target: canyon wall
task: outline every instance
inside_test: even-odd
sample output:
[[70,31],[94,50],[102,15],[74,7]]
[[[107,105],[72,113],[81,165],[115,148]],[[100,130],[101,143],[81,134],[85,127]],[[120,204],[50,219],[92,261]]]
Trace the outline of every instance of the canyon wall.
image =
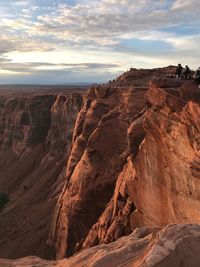
[[[198,117],[199,113],[198,88],[191,82],[183,82],[172,79],[162,78],[163,72],[146,87],[146,83],[138,82],[138,75],[134,74],[132,78],[131,72],[119,78],[110,85],[98,86],[90,89],[85,105],[79,114],[74,131],[72,149],[67,166],[66,183],[57,205],[52,227],[49,243],[53,244],[58,258],[68,257],[81,250],[101,244],[105,244],[115,241],[120,237],[129,234],[138,226],[162,227],[172,223],[199,223],[199,186],[198,177],[199,125]],[[156,73],[147,74],[153,77]]]
[[0,213],[0,257],[14,258],[29,255],[36,255],[47,258],[54,257],[46,244],[51,223],[54,208],[65,181],[66,163],[71,146],[72,136],[73,130],[77,115],[83,104],[84,92],[77,93],[69,92],[64,93],[60,92],[52,94],[39,93],[39,89],[38,92],[33,92],[29,95],[14,92],[13,96],[1,92],[0,103],[0,192],[6,193],[9,197],[9,201],[5,207]]
[[184,83],[174,80],[165,80],[153,80],[146,94],[146,111],[139,113],[140,117],[133,121],[127,131],[127,137],[129,141],[129,155],[122,171],[118,176],[114,194],[105,211],[94,226],[93,226],[83,244],[82,248],[87,248],[99,244],[111,242],[141,226],[162,227],[168,224],[179,223],[199,223],[199,164],[199,140],[200,136],[198,123],[199,107],[199,93],[197,87],[191,82]]
[[147,111],[145,116],[144,125],[146,136],[140,147],[139,151],[133,162],[135,175],[127,182],[130,196],[137,208],[131,216],[131,220],[133,227],[142,225],[155,226],[163,226],[170,223],[200,223],[200,213],[199,202],[200,192],[199,171],[200,157],[199,159],[200,143],[200,126],[199,122],[200,108],[198,97],[199,93],[197,88],[193,88],[193,84],[189,82],[185,86],[190,94],[193,92],[195,97],[191,95],[189,99],[181,97],[177,94],[182,89],[179,84],[155,81],[150,84],[147,96],[147,100],[150,106]]
[[[112,258],[108,251],[116,250],[121,246],[123,252],[129,253],[123,249],[127,241],[132,247],[130,240],[139,238],[134,234],[143,230],[136,227],[151,227],[152,230],[146,230],[149,237],[145,239],[146,234],[141,233],[142,241],[136,244],[145,244],[147,249],[159,240],[163,232],[168,232],[168,226],[159,232],[161,227],[171,224],[199,223],[200,212],[199,205],[199,182],[200,106],[200,96],[197,86],[191,81],[179,81],[165,76],[174,72],[174,67],[169,67],[150,70],[138,70],[132,69],[108,84],[92,86],[87,93],[50,93],[16,97],[0,95],[0,190],[9,194],[10,200],[0,214],[0,257],[15,258],[30,255],[35,255],[49,259],[53,258],[60,259],[80,253],[64,263],[73,266],[79,262],[84,266],[87,256],[102,250],[103,255],[108,252],[108,261]],[[185,234],[199,239],[196,226],[180,226],[170,228],[166,238],[178,231],[184,236]],[[141,265],[137,261],[124,266],[149,266],[143,261]],[[62,262],[43,263],[50,264],[62,266]],[[99,265],[95,261],[93,266],[103,266],[105,260]],[[196,239],[192,244],[196,247]]]
[[126,136],[128,127],[133,116],[142,110],[145,104],[144,95],[146,88],[123,87],[107,86],[102,87],[98,86],[90,89],[87,100],[77,119],[73,139],[73,144],[67,167],[67,179],[66,188],[60,198],[55,216],[53,228],[53,239],[56,239],[56,251],[58,248],[58,257],[64,257],[66,250],[68,256],[72,255],[75,251],[79,250],[81,243],[86,236],[92,226],[97,220],[103,211],[112,196],[117,177],[123,167],[126,160],[128,144]]

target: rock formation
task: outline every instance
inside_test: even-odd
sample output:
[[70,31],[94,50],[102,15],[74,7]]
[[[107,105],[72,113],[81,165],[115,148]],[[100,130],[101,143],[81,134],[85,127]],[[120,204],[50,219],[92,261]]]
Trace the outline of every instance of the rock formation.
[[[155,168],[160,162],[159,156],[150,150],[156,149],[156,145],[151,143],[144,153],[142,149],[149,139],[149,131],[154,127],[149,124],[149,114],[156,114],[161,107],[168,123],[169,114],[178,117],[181,110],[189,101],[181,96],[182,82],[171,79],[157,79],[151,84],[149,89],[141,83],[142,78],[148,79],[157,76],[164,75],[174,69],[167,68],[152,71],[144,70],[140,72],[131,71],[120,77],[114,82],[103,86],[96,86],[90,89],[85,105],[79,114],[74,131],[72,149],[67,166],[66,183],[58,203],[54,218],[49,242],[55,245],[55,250],[58,258],[72,255],[79,250],[100,244],[112,242],[123,235],[127,235],[138,226],[149,225],[149,221],[145,222],[145,216],[150,216],[146,212],[140,220],[140,214],[144,212],[139,207],[143,205],[148,208],[147,202],[156,203],[150,198],[145,201],[140,200],[147,198],[145,187],[151,197],[148,174],[156,177],[154,171],[161,177],[165,169],[161,171]],[[190,222],[189,218],[184,221],[174,220],[167,215],[168,220],[162,223],[158,221],[157,211],[157,207],[153,206],[148,209],[154,212],[155,221],[150,217],[151,226],[162,226],[168,223],[183,222]],[[145,171],[149,168],[141,167],[152,160],[151,167],[144,178]],[[154,142],[158,141],[157,146],[162,147],[157,135]],[[136,81],[140,78],[140,84],[135,85]],[[162,122],[156,121],[156,127]],[[141,154],[141,161],[137,160]],[[163,196],[164,202],[167,197]],[[155,200],[160,197],[155,196]],[[162,154],[162,148],[159,153]],[[144,180],[143,184],[140,180]]]
[[[120,77],[114,82],[103,86],[96,86],[90,89],[85,105],[79,114],[76,124],[73,139],[72,150],[68,161],[66,183],[58,203],[49,241],[54,244],[58,259],[71,256],[77,251],[100,244],[113,242],[122,236],[130,234],[138,226],[162,226],[172,223],[199,223],[198,208],[198,180],[190,174],[194,158],[197,163],[198,140],[197,136],[198,128],[196,120],[193,116],[198,110],[198,103],[193,102],[198,93],[195,86],[191,89],[192,83],[185,83],[172,79],[162,78],[171,68],[151,71],[145,70],[135,72],[131,71]],[[150,84],[149,89],[145,86],[137,83],[141,75],[145,81],[150,75],[154,78]],[[192,94],[184,94],[190,90],[193,90]],[[191,127],[195,127],[188,137]],[[155,79],[156,71],[159,78]],[[185,210],[181,209],[184,203]],[[188,157],[193,157],[190,162]]]
[[[200,191],[199,174],[199,140],[200,136],[199,127],[199,116],[200,108],[199,103],[192,99],[188,101],[179,97],[178,95],[180,84],[174,83],[154,81],[150,85],[147,95],[147,100],[150,107],[146,112],[144,124],[146,135],[144,140],[140,146],[140,149],[133,163],[135,175],[129,178],[127,183],[130,197],[137,208],[131,216],[132,227],[141,225],[156,226],[163,226],[170,223],[185,223],[189,222],[196,223],[200,223],[199,195]],[[189,85],[188,90],[193,90]]]
[[30,255],[36,255],[47,258],[54,256],[50,252],[46,244],[51,223],[53,211],[59,195],[64,184],[67,158],[71,147],[72,134],[77,115],[82,106],[83,100],[83,96],[82,92],[60,92],[44,94],[45,93],[38,94],[34,91],[27,95],[13,91],[12,97],[6,90],[0,94],[0,192],[9,196],[9,201],[0,214],[0,257],[15,258]]
[[112,243],[105,245],[101,245],[85,250],[70,258],[59,261],[47,261],[34,257],[29,257],[13,261],[9,260],[0,260],[0,266],[5,267],[33,267],[46,267],[44,266],[53,267],[53,266],[60,267],[108,267],[166,267],[172,266],[193,267],[199,267],[200,257],[199,251],[200,243],[200,226],[193,224],[179,225],[171,225],[167,226],[162,229],[156,228],[137,228],[133,233],[126,237],[123,237]]
[[[200,221],[199,155],[200,145],[200,94],[195,84],[191,81],[180,81],[166,77],[175,71],[173,67],[150,70],[140,70],[132,69],[108,84],[91,86],[86,96],[81,94],[49,94],[13,99],[8,99],[3,95],[0,99],[0,122],[2,126],[0,133],[1,153],[0,192],[9,191],[10,200],[0,215],[0,231],[0,236],[4,236],[0,244],[0,257],[7,257],[6,250],[7,240],[12,241],[13,247],[17,248],[12,258],[33,254],[48,258],[54,257],[58,260],[69,257],[67,261],[43,262],[37,258],[28,258],[13,262],[6,262],[6,264],[27,264],[54,266],[128,266],[141,267],[154,266],[198,266],[199,260],[198,253],[200,230],[198,225]],[[18,248],[21,237],[27,248]],[[46,246],[47,236],[51,252]],[[13,224],[13,218],[22,218]],[[55,208],[58,195],[59,199]]]
[[192,90],[191,83],[182,85],[180,81],[168,80],[153,80],[146,94],[147,105],[147,109],[142,111],[130,125],[128,129],[127,136],[129,143],[129,152],[126,162],[122,171],[118,176],[114,194],[111,201],[97,223],[93,226],[83,244],[83,248],[87,248],[99,244],[111,242],[115,240],[119,237],[127,234],[139,226],[161,227],[173,223],[199,223],[199,188],[198,173],[199,169],[198,165],[199,149],[199,128],[198,123],[199,105],[196,101],[197,97],[186,100],[180,97],[181,92],[183,87],[193,91],[193,95],[199,95],[196,86]]
[[129,87],[121,88],[107,86],[109,87],[99,87],[91,88],[86,102],[78,117],[75,128],[73,139],[73,144],[67,167],[67,181],[66,188],[63,192],[58,204],[58,213],[54,226],[53,234],[56,239],[56,250],[58,249],[58,258],[72,255],[81,245],[81,243],[88,233],[93,224],[97,221],[99,217],[112,197],[117,177],[123,168],[126,160],[128,149],[127,130],[133,117],[143,109],[145,102],[144,96],[145,88],[139,88]]

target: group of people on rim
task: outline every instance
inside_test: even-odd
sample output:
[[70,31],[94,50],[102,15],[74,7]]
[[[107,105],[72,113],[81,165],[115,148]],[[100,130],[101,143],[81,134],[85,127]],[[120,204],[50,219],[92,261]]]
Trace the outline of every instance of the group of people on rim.
[[189,80],[193,78],[198,85],[200,85],[200,67],[196,70],[193,76],[192,77],[192,72],[188,66],[187,64],[184,69],[180,63],[179,63],[177,67],[176,68],[176,72],[175,72],[177,80],[178,79],[182,79]]

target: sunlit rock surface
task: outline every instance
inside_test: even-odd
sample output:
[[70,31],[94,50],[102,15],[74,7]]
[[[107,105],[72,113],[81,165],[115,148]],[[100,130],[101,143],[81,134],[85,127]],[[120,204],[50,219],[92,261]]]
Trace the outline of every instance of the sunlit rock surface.
[[[168,81],[154,81],[150,84],[150,88],[147,93],[147,100],[150,106],[147,110],[144,122],[144,127],[146,134],[145,138],[141,144],[139,151],[133,162],[133,170],[135,174],[129,178],[127,185],[130,197],[134,202],[137,209],[132,213],[131,218],[132,228],[142,225],[155,226],[163,226],[169,223],[185,223],[189,222],[196,223],[200,223],[200,216],[199,199],[200,195],[199,168],[200,159],[199,157],[200,123],[199,119],[200,111],[200,107],[199,102],[195,99],[185,100],[178,95],[180,85],[175,83],[168,83]],[[189,83],[188,90],[192,90]],[[196,87],[196,94],[198,89]]]
[[[147,91],[145,87],[126,87],[126,91],[121,87],[107,87],[91,89],[88,97],[88,101],[80,113],[75,128],[79,135],[74,137],[74,141],[67,168],[67,182],[59,201],[57,214],[53,227],[53,238],[56,244],[57,258],[69,256],[82,249],[115,241],[120,237],[128,234],[139,226],[162,226],[172,223],[199,223],[199,201],[198,162],[199,139],[198,120],[199,105],[194,98],[186,98],[182,96],[183,87],[190,91],[191,83],[185,83],[172,79],[156,79],[151,82]],[[197,88],[192,88],[195,96]],[[137,103],[137,109],[133,109],[135,103]]]
[[131,122],[133,116],[143,109],[145,102],[144,93],[146,88],[136,88],[132,87],[126,88],[111,87],[95,87],[90,90],[87,101],[80,113],[77,120],[73,139],[73,144],[67,167],[67,183],[58,204],[58,215],[56,223],[53,227],[55,228],[53,235],[56,240],[56,250],[58,249],[57,257],[60,258],[71,255],[77,250],[88,233],[93,224],[97,221],[99,217],[112,197],[117,177],[125,164],[128,150],[127,130]]
[[[92,86],[86,95],[78,94],[45,94],[36,97],[36,103],[29,95],[25,106],[27,111],[31,107],[31,117],[21,116],[21,100],[16,100],[12,114],[12,100],[9,105],[10,119],[4,109],[7,100],[3,95],[0,100],[1,111],[0,115],[2,127],[0,132],[1,146],[1,163],[0,182],[4,193],[9,192],[10,200],[0,215],[0,256],[13,258],[32,255],[37,255],[48,259],[52,258],[61,259],[75,255],[67,260],[47,263],[34,258],[30,260],[39,260],[38,264],[55,264],[61,266],[194,266],[199,259],[195,249],[199,246],[199,225],[181,225],[188,223],[199,223],[200,213],[199,204],[199,169],[200,158],[199,151],[200,137],[199,133],[200,125],[200,96],[198,87],[191,81],[179,81],[165,77],[174,71],[173,66],[161,69],[147,70],[131,70],[108,84]],[[164,227],[169,224],[180,224],[180,225]],[[136,237],[141,231],[147,233]],[[12,245],[12,249],[8,250],[8,243]],[[37,126],[40,132],[37,136]],[[41,116],[36,113],[39,109]],[[139,230],[138,227],[146,227]]]
[[179,225],[171,225],[167,226],[162,229],[156,228],[137,228],[131,235],[120,238],[116,241],[110,244],[97,246],[89,249],[84,250],[78,254],[70,258],[55,262],[49,262],[33,257],[29,257],[13,261],[7,260],[0,260],[0,267],[43,267],[47,266],[68,267],[128,267],[167,267],[172,266],[199,267],[200,257],[199,251],[200,243],[200,226],[193,224],[181,224]]
[[[191,173],[191,161],[188,165],[187,157],[192,154],[196,161],[198,141],[197,128],[193,136],[187,134],[196,123],[193,117],[199,105],[195,100],[198,94],[197,89],[191,82],[185,82],[160,77],[171,70],[167,69],[156,70],[152,77],[158,74],[158,78],[152,80],[148,87],[140,85],[133,84],[135,74],[134,70],[121,76],[114,82],[108,85],[92,87],[88,93],[87,100],[77,119],[73,137],[72,150],[68,161],[66,183],[58,203],[55,213],[49,243],[53,244],[58,259],[72,255],[80,250],[101,244],[113,242],[122,236],[130,234],[138,226],[163,226],[170,223],[186,223],[191,222],[198,223],[199,218],[198,211],[198,179],[187,176]],[[141,70],[142,75],[149,75],[148,71]],[[192,195],[196,191],[196,205]],[[193,94],[187,94],[188,90],[193,90]],[[122,86],[125,78],[126,86]],[[184,203],[186,209],[181,208]],[[192,187],[194,192],[189,192]],[[148,76],[142,76],[146,80]]]

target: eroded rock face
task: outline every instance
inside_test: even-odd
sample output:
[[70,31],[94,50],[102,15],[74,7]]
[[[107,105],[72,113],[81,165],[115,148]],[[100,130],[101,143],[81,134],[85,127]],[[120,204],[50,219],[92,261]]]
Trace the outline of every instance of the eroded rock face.
[[15,96],[4,95],[0,96],[0,191],[6,193],[9,197],[9,201],[0,212],[0,257],[15,258],[30,255],[37,255],[46,258],[50,258],[54,257],[46,244],[51,223],[53,211],[59,195],[61,192],[64,184],[66,172],[66,163],[71,146],[73,130],[77,115],[81,108],[83,101],[83,94],[73,92],[64,94],[39,94],[33,93],[29,95],[24,95],[19,93]]
[[[191,236],[199,226],[171,226],[166,228],[157,235],[155,228],[174,223],[199,223],[199,167],[200,121],[199,92],[192,82],[184,82],[173,79],[160,78],[153,80],[150,84],[149,89],[144,85],[150,77],[167,73],[171,68],[166,69],[131,71],[119,77],[115,82],[102,86],[95,86],[90,89],[83,106],[78,114],[82,99],[60,95],[55,98],[50,111],[51,123],[45,134],[45,141],[38,142],[29,155],[29,142],[20,141],[9,146],[15,151],[25,151],[19,162],[10,169],[11,188],[18,187],[18,180],[23,181],[22,177],[26,177],[23,166],[27,166],[31,172],[30,179],[24,181],[11,199],[11,206],[4,211],[11,214],[8,220],[12,221],[12,211],[22,200],[26,205],[31,219],[25,221],[24,227],[28,229],[33,213],[30,207],[33,203],[41,206],[39,217],[41,224],[48,222],[44,236],[46,237],[52,220],[49,216],[55,204],[56,198],[62,189],[61,194],[55,210],[51,231],[48,242],[53,248],[52,256],[56,255],[57,259],[70,256],[77,252],[91,247],[98,246],[90,250],[85,250],[68,261],[58,263],[73,266],[87,266],[86,256],[94,266],[103,266],[112,260],[120,266],[168,266],[169,262],[194,264],[195,267],[197,257],[194,262],[182,261],[183,256],[178,248],[185,250],[185,243],[178,243],[187,232]],[[141,251],[120,262],[121,258],[115,252],[116,260],[112,258],[116,245],[121,248],[119,243],[111,243],[123,236],[127,236],[137,228],[142,226],[153,228],[153,234],[141,241],[133,234],[126,238],[122,246],[127,242],[132,247],[128,240],[132,235],[139,243],[133,243],[133,253],[141,244]],[[156,242],[162,246],[166,239],[175,244],[172,250],[170,261],[166,260],[169,255],[162,259],[157,248],[150,257],[150,252]],[[6,229],[10,234],[4,238],[11,239],[20,223],[12,229]],[[97,261],[91,254],[102,253],[103,261]],[[0,100],[0,116],[6,100],[3,96]],[[13,173],[17,174],[17,166],[22,166],[23,171],[13,179]],[[42,185],[34,183],[37,177],[41,177]],[[196,239],[187,243],[194,247],[195,254]],[[25,230],[25,244],[31,238]],[[69,149],[68,137],[72,139],[72,150]],[[175,239],[171,239],[176,231],[182,234],[178,238],[175,234]],[[15,159],[17,152],[9,158],[10,162]],[[39,238],[32,241],[37,248]],[[47,198],[49,206],[41,205]],[[0,234],[5,225],[0,222]],[[180,260],[176,261],[175,253],[180,256]],[[65,168],[67,155],[69,155],[66,171]],[[123,253],[129,255],[127,246]],[[164,239],[158,243],[164,232]],[[141,75],[145,77],[142,85]],[[29,199],[30,191],[33,198]],[[36,120],[42,126],[40,119]],[[44,109],[45,115],[48,110]],[[155,261],[159,258],[160,262]]]
[[[58,258],[69,256],[80,250],[101,244],[105,244],[115,241],[120,237],[128,234],[139,226],[161,227],[173,223],[199,223],[199,186],[198,179],[199,135],[199,103],[195,100],[198,93],[197,88],[193,87],[193,94],[186,94],[191,87],[191,82],[184,83],[173,79],[157,79],[152,81],[146,95],[145,88],[132,86],[120,87],[112,85],[103,88],[97,87],[90,90],[86,103],[78,117],[73,138],[73,145],[67,168],[67,182],[59,201],[50,240],[54,240]],[[136,104],[138,108],[129,109]]]
[[114,267],[118,266],[129,267],[160,267],[177,266],[198,267],[200,258],[199,252],[200,240],[200,225],[170,225],[160,230],[155,228],[138,228],[130,235],[126,237],[123,237],[108,245],[102,245],[82,251],[78,255],[71,258],[67,261],[65,260],[60,262],[57,266],[66,266],[73,267],[77,266],[84,267],[82,266],[101,267]]
[[71,143],[75,124],[77,116],[82,106],[83,102],[83,96],[80,94],[70,94],[68,95],[57,95],[56,99],[51,108],[51,123],[47,138],[47,141],[49,145],[49,150],[51,154],[57,154],[61,152],[66,151],[67,156],[69,154],[71,147]]
[[11,148],[15,154],[22,154],[29,145],[34,144],[40,143],[44,142],[50,127],[51,119],[51,106],[55,100],[55,96],[44,96],[33,96],[32,98],[18,97],[7,99],[4,102],[1,108],[1,114],[0,118],[1,124],[1,146],[5,149]]
[[132,170],[132,164],[130,169],[128,166],[130,162],[131,164],[131,160],[129,157],[122,171],[118,176],[116,184],[114,193],[112,198],[108,205],[96,224],[92,227],[88,235],[83,244],[82,249],[92,247],[98,244],[106,244],[112,242],[116,240],[120,237],[125,235],[129,235],[132,231],[130,221],[130,217],[131,213],[135,210],[135,206],[128,194],[126,184],[126,177],[130,177]]
[[71,94],[66,95],[39,95],[28,97],[19,97],[7,98],[2,96],[0,100],[0,126],[1,124],[0,141],[1,148],[6,150],[10,149],[17,155],[22,155],[30,146],[47,142],[49,144],[51,153],[63,152],[65,150],[67,142],[71,142],[74,125],[78,113],[81,108],[83,101],[81,94]]
[[117,177],[122,170],[127,158],[128,147],[127,130],[134,116],[142,110],[145,104],[144,94],[146,88],[125,87],[127,88],[105,86],[91,88],[85,105],[79,114],[74,133],[72,150],[69,159],[67,169],[67,183],[58,204],[57,216],[54,221],[52,237],[56,244],[57,258],[62,258],[65,256],[69,256],[80,249],[91,227],[98,219],[111,199],[113,194]]
[[194,100],[187,101],[173,94],[173,90],[177,94],[179,86],[175,87],[172,85],[167,87],[167,82],[165,82],[165,88],[161,87],[156,81],[152,83],[147,95],[147,99],[152,106],[146,112],[144,125],[146,136],[140,147],[139,151],[134,161],[134,167],[135,175],[129,179],[128,184],[129,195],[134,202],[137,208],[132,214],[131,219],[133,228],[139,225],[158,226],[163,226],[169,223],[185,223],[187,222],[200,223],[199,195],[200,191],[199,174],[199,140],[200,136],[199,127],[199,116],[200,108],[199,103],[195,103]]
[[9,267],[19,266],[20,267],[34,266],[39,267],[46,266],[69,267],[86,267],[84,266],[93,267],[114,267],[118,266],[129,267],[163,267],[176,266],[195,267],[199,267],[200,257],[199,251],[200,243],[200,226],[193,224],[182,224],[180,225],[168,225],[162,229],[156,228],[137,228],[133,233],[128,236],[120,238],[116,241],[110,244],[97,246],[89,249],[84,250],[78,254],[70,258],[55,262],[48,262],[34,257],[30,257],[13,261],[7,260],[0,260],[0,266]]
[[[129,225],[132,231],[139,226],[163,226],[170,223],[183,223],[190,222],[199,223],[199,184],[198,180],[199,172],[198,164],[199,150],[199,127],[198,123],[199,109],[198,98],[192,97],[189,101],[181,95],[182,88],[189,90],[192,96],[198,96],[197,87],[192,87],[190,82],[183,85],[180,81],[164,79],[151,82],[150,87],[147,93],[147,109],[140,112],[128,129],[129,149],[129,154],[127,158],[127,162],[118,177],[114,195],[111,201],[99,220],[92,228],[83,244],[83,248],[93,246],[97,244],[112,242],[122,235],[126,235]],[[128,217],[126,211],[128,205]]]

